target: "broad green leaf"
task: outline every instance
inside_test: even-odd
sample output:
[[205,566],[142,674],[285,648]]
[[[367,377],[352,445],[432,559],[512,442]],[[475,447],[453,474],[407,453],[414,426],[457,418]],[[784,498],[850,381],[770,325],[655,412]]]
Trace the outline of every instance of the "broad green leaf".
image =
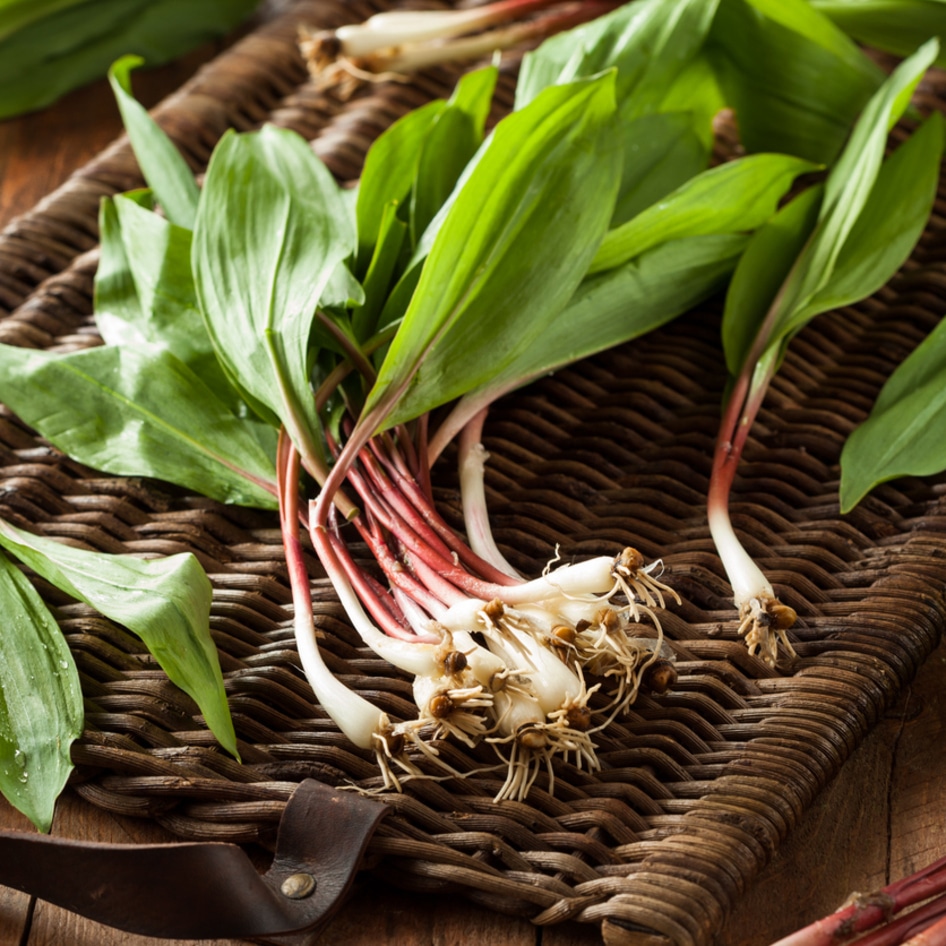
[[886,383],[867,421],[851,434],[842,450],[840,500],[842,513],[849,512],[878,484],[903,476],[923,476],[937,474],[946,469],[946,321],[942,321],[927,338],[897,369]]
[[101,257],[95,280],[95,316],[98,329],[107,344],[152,344],[165,347],[191,368],[214,393],[234,410],[239,410],[239,398],[220,365],[199,309],[190,264],[192,236],[190,231],[172,224],[140,203],[143,193],[103,199],[100,209]]
[[457,431],[481,410],[502,395],[556,369],[645,334],[695,306],[721,288],[732,273],[748,239],[739,233],[683,238],[655,248],[624,265],[584,280],[559,316],[543,324],[542,331],[523,340],[506,369],[493,376],[485,384],[468,392],[450,412],[450,429]]
[[446,106],[435,118],[424,139],[418,154],[414,179],[411,191],[410,224],[412,240],[415,244],[428,225],[449,197],[468,162],[472,159],[483,140],[484,130],[499,70],[490,66],[468,74],[461,78]]
[[819,185],[806,190],[782,208],[765,224],[753,234],[735,271],[727,293],[721,331],[728,372],[735,377],[748,359],[759,329],[796,261],[812,234],[820,211],[823,187]]
[[357,222],[358,260],[357,274],[363,274],[372,258],[386,208],[393,202],[400,206],[408,199],[415,178],[419,152],[423,141],[436,118],[446,107],[446,101],[436,100],[410,112],[394,123],[372,144],[367,153],[358,188],[356,210]]
[[251,12],[259,0],[132,0],[83,0],[36,18],[0,40],[0,118],[48,105],[71,89],[105,76],[110,65],[121,56],[131,54],[142,56],[149,66],[158,65],[223,34]]
[[199,191],[192,172],[172,141],[131,93],[130,71],[145,62],[140,56],[124,56],[111,67],[108,75],[127,132],[143,175],[172,223],[188,229],[193,227],[199,195]]
[[271,508],[275,507],[275,432],[256,421],[236,417],[191,370],[165,349],[143,347],[107,346],[61,355],[0,344],[0,399],[24,420],[65,453],[94,468],[119,475],[157,477],[224,502]]
[[393,201],[388,204],[382,217],[375,249],[364,279],[365,302],[352,313],[352,326],[355,337],[363,342],[376,330],[379,316],[387,299],[401,253],[408,235],[408,225],[398,218],[398,204]]
[[681,237],[740,231],[746,232],[757,228],[774,213],[779,202],[796,176],[817,169],[811,163],[786,155],[765,154],[750,156],[720,165],[693,178],[660,201],[606,234],[589,268],[590,273],[600,272],[634,258],[654,246]]
[[718,0],[636,0],[588,23],[548,39],[536,51],[525,55],[517,84],[515,108],[522,108],[542,90],[550,86],[589,77],[612,68],[617,67],[616,94],[622,117],[626,120],[657,110],[674,80],[701,48],[715,14]]
[[0,39],[4,39],[9,35],[38,20],[87,0],[5,0],[0,6]]
[[500,384],[515,378],[533,378],[646,334],[695,306],[725,285],[748,241],[740,232],[683,237],[650,249],[634,260],[600,274],[584,279],[560,314],[543,324],[541,331],[518,349],[509,369],[496,377]]
[[3,632],[0,636],[0,790],[8,801],[25,815],[43,832],[50,831],[56,801],[72,769],[70,747],[82,732],[84,715],[83,702],[76,665],[55,620],[29,581],[4,555],[0,554],[0,605],[4,618]]
[[770,151],[794,154],[821,163],[831,163],[838,155],[861,109],[881,83],[884,75],[849,38],[804,0],[721,0],[712,29],[708,50],[729,104],[735,108],[742,140],[749,152]]
[[338,187],[330,173],[299,135],[267,124],[260,132],[242,135],[227,133],[219,142],[208,167],[195,226],[192,263],[198,298],[219,358],[230,379],[251,406],[269,423],[284,423],[302,453],[320,455],[319,422],[311,393],[309,341],[316,309],[339,264],[353,254],[356,238]]
[[237,756],[236,739],[224,689],[218,655],[210,634],[209,617],[213,589],[197,559],[190,552],[148,560],[122,555],[114,555],[84,550],[23,531],[0,519],[0,544],[50,583],[139,636],[171,680],[195,700],[209,727],[225,749]]
[[551,319],[578,286],[611,215],[616,194],[621,156],[616,147],[613,72],[598,79],[545,89],[527,108],[513,113],[497,125],[458,192],[430,250],[411,303],[385,359],[362,417],[374,410],[385,425],[417,416],[474,388],[503,365],[523,325],[533,324],[538,316]]
[[936,197],[940,166],[944,145],[944,122],[940,113],[933,113],[923,126],[902,145],[882,165],[868,199],[837,256],[830,280],[815,294],[796,318],[798,322],[808,320],[818,313],[844,306],[872,294],[884,285],[909,256],[922,233]]
[[[828,17],[842,30],[860,43],[905,57],[930,38],[946,36],[946,2],[942,0],[808,0],[814,8]],[[946,56],[941,52],[936,61],[937,66],[946,66]]]
[[[830,285],[846,243],[872,197],[881,167],[889,130],[903,113],[918,82],[937,54],[938,45],[934,39],[899,66],[867,105],[856,126],[844,151],[826,180],[818,224],[809,242],[781,292],[767,347],[780,345],[816,313],[813,301],[820,293],[830,298]],[[904,185],[903,212],[914,214],[919,211],[911,185]],[[878,190],[879,205],[888,210],[897,199],[890,191],[893,181]],[[907,155],[917,156],[921,165],[929,161],[934,150],[924,147]],[[908,253],[898,258],[888,257],[895,262],[882,281],[887,281]],[[920,143],[936,145],[936,125]],[[920,213],[919,228],[907,226],[918,234],[929,213],[928,204],[925,213]],[[857,298],[869,293],[877,284],[873,280]],[[898,252],[905,250],[902,237],[893,245]],[[850,269],[852,262],[849,257],[846,265]]]
[[621,177],[621,185],[611,224],[612,228],[619,226],[679,187],[705,169],[708,163],[709,151],[694,127],[694,116],[683,111],[648,115],[621,125],[624,141],[624,166]]
[[668,89],[659,106],[659,113],[687,112],[691,114],[691,128],[700,138],[707,152],[711,153],[715,140],[714,119],[727,105],[711,63],[705,49],[691,59],[679,73]]

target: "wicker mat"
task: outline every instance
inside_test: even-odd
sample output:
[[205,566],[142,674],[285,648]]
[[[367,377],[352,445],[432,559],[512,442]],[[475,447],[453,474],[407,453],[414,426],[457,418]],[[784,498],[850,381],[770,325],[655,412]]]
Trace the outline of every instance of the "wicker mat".
[[[898,481],[879,489],[847,517],[838,512],[838,456],[846,435],[864,418],[885,377],[939,319],[946,290],[946,225],[941,202],[919,249],[893,284],[862,305],[820,317],[794,342],[753,432],[733,494],[733,523],[800,621],[792,634],[800,659],[774,671],[747,654],[706,524],[704,505],[723,381],[718,306],[709,306],[642,340],[561,372],[495,405],[486,427],[487,485],[495,534],[514,565],[536,574],[559,548],[567,559],[634,547],[662,560],[684,603],[667,611],[663,624],[678,658],[679,682],[665,697],[645,697],[601,734],[599,774],[559,765],[553,791],[541,777],[525,803],[491,801],[502,779],[491,771],[450,782],[414,782],[383,799],[392,809],[368,851],[374,871],[412,889],[460,892],[489,907],[549,924],[571,919],[602,924],[610,942],[633,942],[637,931],[680,946],[707,943],[737,898],[937,643],[943,628],[946,530],[943,482]],[[287,798],[304,777],[336,785],[376,779],[373,760],[353,748],[314,702],[293,650],[288,588],[275,515],[224,507],[150,481],[106,477],[65,460],[6,411],[0,413],[1,513],[20,525],[107,552],[196,553],[216,587],[212,620],[242,751],[242,765],[218,750],[189,703],[127,632],[47,588],[78,661],[89,706],[88,730],[74,749],[80,794],[112,812],[153,817],[184,838],[269,843]],[[341,180],[354,179],[369,142],[394,119],[432,97],[449,95],[458,73],[443,70],[362,90],[348,102],[312,88],[296,50],[297,25],[332,26],[376,13],[383,3],[302,2],[225,53],[158,109],[158,118],[199,170],[226,127],[251,128],[267,120],[302,131]],[[90,319],[98,198],[141,184],[127,145],[121,140],[0,236],[0,342],[61,350],[98,344]],[[411,716],[409,681],[362,647],[322,578],[313,581],[326,661],[344,679],[396,719]],[[436,495],[449,521],[461,523],[450,457],[437,468]],[[444,744],[442,751],[460,769],[474,772],[490,759]],[[500,80],[499,109],[511,102],[513,78]]]

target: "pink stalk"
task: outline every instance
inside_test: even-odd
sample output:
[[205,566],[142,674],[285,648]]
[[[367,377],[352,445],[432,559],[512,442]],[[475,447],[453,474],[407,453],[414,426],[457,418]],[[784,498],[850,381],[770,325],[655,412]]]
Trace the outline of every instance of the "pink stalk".
[[[424,414],[418,420],[418,466],[417,473],[418,487],[428,502],[433,503],[433,494],[430,473],[430,465],[427,461],[428,451],[429,425],[429,414]],[[419,461],[422,457],[424,462]]]
[[391,584],[399,588],[434,618],[442,617],[445,611],[445,602],[428,586],[423,584],[399,562],[383,540],[367,530],[358,518],[354,523],[371,550],[376,560]]
[[913,940],[907,938],[930,929],[933,923],[946,917],[946,898],[939,897],[934,900],[864,936],[857,940],[856,946],[897,946],[905,940],[913,945]]
[[[373,493],[359,471],[354,468],[349,471],[349,480],[362,498],[373,519],[381,524],[398,542],[400,546],[410,548],[415,562],[429,559],[437,563],[448,562],[449,550],[443,555],[425,543],[424,537],[417,535],[408,524],[398,517],[397,512],[389,507],[384,499]],[[452,604],[465,597],[455,586],[437,572],[427,572],[426,588],[443,603]],[[409,590],[399,563],[395,561],[389,563],[387,546],[382,537],[373,534],[368,540],[390,579],[399,583],[404,590]],[[354,523],[358,528],[360,517],[356,517]],[[424,603],[424,598],[414,597],[420,603]]]
[[[455,533],[440,516],[420,484],[395,462],[390,462],[380,455],[379,460],[386,463],[388,474],[399,491],[401,497],[409,503],[412,510],[420,516],[423,522],[443,544],[443,552],[448,558],[454,554],[478,577],[493,583],[503,585],[517,584],[519,579],[506,574],[478,555],[461,539]],[[413,517],[404,513],[406,521],[414,522]],[[415,530],[424,534],[425,531],[415,526]]]
[[413,505],[406,501],[402,494],[395,489],[391,480],[371,453],[363,451],[360,460],[376,490],[385,500],[392,513],[403,521],[436,552],[445,558],[449,558],[451,553],[450,549],[419,514]]
[[946,892],[946,857],[909,876],[900,880],[867,897],[824,918],[780,940],[771,946],[834,946],[857,933],[870,929],[884,922],[891,915],[907,907]]
[[487,415],[487,409],[483,409],[463,428],[459,445],[459,464],[464,521],[470,545],[477,554],[513,583],[519,580],[519,575],[506,560],[496,544],[490,526],[485,497],[484,466],[487,455],[481,443],[483,426]]
[[433,591],[449,606],[461,604],[470,597],[436,570],[428,565],[422,558],[401,554],[406,560],[408,565],[415,574],[420,582]]
[[730,520],[729,501],[732,485],[750,430],[760,408],[772,376],[771,369],[761,379],[753,379],[751,372],[756,362],[746,361],[747,367],[737,379],[723,415],[717,439],[707,501],[707,511],[710,530],[732,587],[736,606],[741,609],[754,599],[774,600],[774,593],[763,573],[748,554],[735,534]]
[[299,534],[300,515],[299,510],[298,487],[300,471],[300,458],[284,429],[281,429],[277,446],[277,470],[280,522],[294,609],[296,615],[312,615],[312,605],[309,587],[309,578]]
[[417,636],[403,623],[403,616],[394,613],[388,603],[389,597],[381,586],[367,575],[354,561],[344,543],[335,534],[329,534],[329,540],[341,567],[359,598],[363,602],[372,618],[388,636],[409,641],[417,641]]
[[905,941],[904,946],[946,946],[946,919],[941,919],[932,925],[912,936],[909,940]]
[[427,523],[461,561],[482,579],[500,585],[515,585],[519,580],[504,573],[475,553],[467,544],[462,541],[426,499],[419,485],[412,480],[400,480],[398,485]]

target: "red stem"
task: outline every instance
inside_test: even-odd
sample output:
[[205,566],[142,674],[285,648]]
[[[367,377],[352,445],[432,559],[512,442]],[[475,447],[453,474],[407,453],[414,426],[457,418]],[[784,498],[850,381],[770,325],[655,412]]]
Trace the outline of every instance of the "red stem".
[[425,522],[449,549],[449,554],[454,553],[477,577],[497,585],[510,586],[518,584],[519,580],[504,573],[476,554],[450,527],[439,514],[416,480],[403,475],[395,468],[391,468],[387,471],[402,493]]
[[946,919],[941,919],[931,925],[915,934],[908,940],[904,944],[904,946],[944,946],[946,943]]
[[836,946],[839,941],[860,932],[871,929],[883,922],[892,914],[914,904],[946,892],[946,857],[909,876],[890,885],[873,895],[816,922],[778,941],[774,946]]
[[407,626],[399,609],[394,613],[393,608],[398,607],[389,598],[383,587],[363,571],[352,558],[346,545],[336,534],[328,533],[328,540],[340,565],[359,598],[363,602],[372,618],[388,636],[413,642],[418,640],[417,635]]
[[280,428],[277,446],[277,480],[281,531],[294,608],[297,614],[312,616],[312,604],[308,571],[305,564],[303,550],[299,535],[300,512],[298,491],[300,471],[300,458],[284,428]]
[[946,898],[942,896],[893,921],[857,940],[856,946],[896,946],[904,941],[904,939],[922,931],[934,922],[946,916]]
[[447,606],[434,592],[431,588],[423,584],[398,561],[382,538],[369,532],[359,516],[353,523],[371,550],[380,567],[391,584],[398,587],[407,594],[429,614],[435,618],[442,614]]

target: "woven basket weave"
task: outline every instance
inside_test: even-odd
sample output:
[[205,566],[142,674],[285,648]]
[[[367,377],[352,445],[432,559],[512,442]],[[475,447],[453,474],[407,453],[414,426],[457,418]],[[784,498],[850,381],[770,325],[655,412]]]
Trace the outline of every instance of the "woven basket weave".
[[[442,754],[469,779],[407,784],[404,793],[381,796],[392,809],[369,848],[375,871],[419,891],[459,891],[491,908],[550,924],[570,919],[602,924],[609,942],[632,942],[639,931],[682,946],[708,943],[734,902],[937,643],[943,629],[946,529],[943,482],[898,481],[877,490],[847,517],[837,512],[838,456],[846,436],[865,417],[885,377],[938,321],[946,292],[946,232],[941,201],[915,255],[891,285],[863,304],[821,317],[794,341],[753,431],[733,493],[733,523],[800,622],[792,634],[800,659],[775,671],[747,654],[706,524],[704,505],[723,383],[718,309],[710,305],[643,339],[563,371],[495,405],[485,431],[491,518],[498,542],[516,567],[536,574],[559,548],[567,560],[634,547],[666,564],[666,579],[685,600],[661,617],[678,659],[679,684],[665,697],[645,697],[600,735],[600,773],[558,765],[553,795],[542,776],[525,803],[492,801],[503,774],[483,770],[492,759],[444,743]],[[60,456],[5,410],[0,413],[0,513],[21,526],[105,552],[196,553],[215,585],[212,621],[241,747],[242,764],[219,751],[190,701],[169,683],[135,637],[44,585],[79,664],[88,705],[88,729],[74,750],[80,794],[108,811],[154,818],[184,838],[269,843],[289,795],[302,779],[378,785],[374,762],[349,744],[314,701],[294,654],[288,589],[276,517],[217,504],[151,481],[105,477]],[[448,96],[459,73],[445,69],[364,89],[347,101],[311,85],[296,48],[297,26],[326,27],[364,18],[386,3],[301,2],[221,56],[155,112],[198,172],[225,128],[250,129],[267,120],[302,132],[340,180],[354,180],[369,143],[392,120],[433,97]],[[118,142],[0,236],[0,342],[62,351],[99,343],[90,319],[99,198],[142,183],[126,142]],[[309,560],[325,659],[343,679],[396,719],[412,716],[409,680],[360,646],[313,557]],[[462,524],[449,456],[436,469],[435,494],[448,522]],[[510,107],[514,79],[509,73],[500,82],[497,111]],[[937,88],[927,85],[924,106],[942,107]]]

